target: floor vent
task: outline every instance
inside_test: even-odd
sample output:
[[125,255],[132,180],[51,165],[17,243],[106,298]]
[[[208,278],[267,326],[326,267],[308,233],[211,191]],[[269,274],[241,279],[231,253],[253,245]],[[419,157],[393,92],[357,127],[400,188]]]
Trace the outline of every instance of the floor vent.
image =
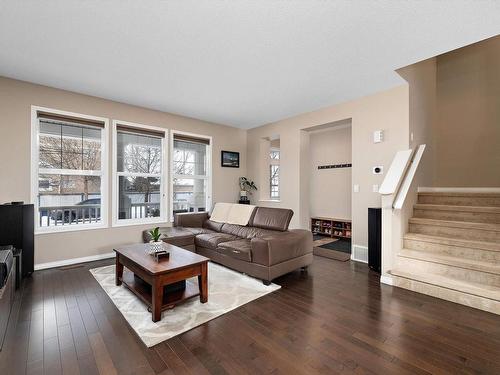
[[357,245],[353,245],[352,250],[352,255],[351,259],[355,261],[366,263],[368,263],[368,248],[365,246]]

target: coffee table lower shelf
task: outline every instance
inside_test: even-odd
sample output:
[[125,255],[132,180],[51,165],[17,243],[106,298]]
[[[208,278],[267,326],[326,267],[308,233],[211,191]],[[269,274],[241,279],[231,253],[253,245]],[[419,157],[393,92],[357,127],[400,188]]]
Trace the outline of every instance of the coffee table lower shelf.
[[[186,280],[186,286],[184,290],[176,291],[163,296],[161,311],[171,309],[176,305],[186,300],[200,295],[199,288],[197,284],[189,280]],[[152,307],[152,297],[151,286],[150,286],[144,282],[139,282],[134,278],[134,274],[130,271],[125,269],[123,273],[122,283],[133,293],[147,305],[150,310]]]

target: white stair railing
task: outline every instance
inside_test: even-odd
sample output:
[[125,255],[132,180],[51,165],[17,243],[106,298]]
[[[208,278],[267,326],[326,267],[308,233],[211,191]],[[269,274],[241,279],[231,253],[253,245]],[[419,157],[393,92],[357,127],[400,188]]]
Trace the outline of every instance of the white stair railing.
[[392,207],[396,194],[398,190],[401,185],[407,169],[410,163],[413,150],[411,149],[406,150],[398,151],[395,156],[379,189],[379,193],[385,196],[389,197],[389,199],[385,198],[383,203],[385,208],[388,206]]
[[401,209],[408,193],[416,173],[426,145],[424,144],[418,147],[415,153],[410,149],[397,152],[395,156],[380,188],[378,192],[384,196],[392,196],[393,199],[384,199],[385,205],[389,204],[395,209]]
[[414,155],[411,161],[406,173],[403,181],[400,186],[393,205],[393,209],[402,209],[405,200],[415,177],[417,170],[423,154],[425,150],[426,146],[425,144],[419,146]]

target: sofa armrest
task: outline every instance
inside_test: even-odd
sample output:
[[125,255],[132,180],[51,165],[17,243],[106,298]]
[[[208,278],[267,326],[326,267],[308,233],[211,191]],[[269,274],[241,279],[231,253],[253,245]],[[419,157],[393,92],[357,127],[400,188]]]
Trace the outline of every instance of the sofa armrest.
[[202,228],[204,222],[209,218],[207,212],[198,212],[194,213],[179,213],[174,215],[174,227],[187,227]]
[[311,231],[298,229],[260,237],[251,238],[252,258],[252,262],[263,265],[269,266],[308,254],[313,252],[313,241]]

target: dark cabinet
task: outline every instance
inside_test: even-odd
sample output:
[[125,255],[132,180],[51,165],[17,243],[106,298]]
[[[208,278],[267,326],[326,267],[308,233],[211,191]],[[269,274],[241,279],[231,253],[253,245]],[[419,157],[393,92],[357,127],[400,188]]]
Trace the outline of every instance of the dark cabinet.
[[34,206],[31,204],[23,204],[15,205],[8,204],[4,205],[0,205],[0,245],[12,245],[18,249],[22,249],[22,272],[24,278],[34,271]]

